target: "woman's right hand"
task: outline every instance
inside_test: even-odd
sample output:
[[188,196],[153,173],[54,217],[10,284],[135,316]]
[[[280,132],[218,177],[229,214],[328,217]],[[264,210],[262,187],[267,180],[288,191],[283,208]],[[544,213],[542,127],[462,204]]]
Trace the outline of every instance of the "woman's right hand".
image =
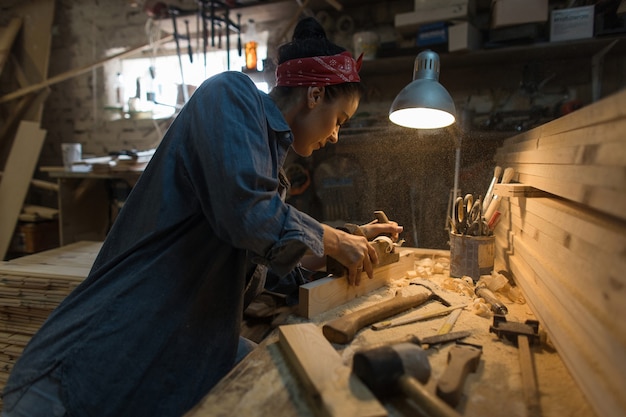
[[348,269],[348,275],[347,277],[349,285],[359,285],[362,271],[366,272],[369,278],[373,279],[373,266],[378,263],[378,257],[375,249],[364,236],[353,235],[331,227],[327,225],[323,225],[324,231],[324,254],[334,258]]

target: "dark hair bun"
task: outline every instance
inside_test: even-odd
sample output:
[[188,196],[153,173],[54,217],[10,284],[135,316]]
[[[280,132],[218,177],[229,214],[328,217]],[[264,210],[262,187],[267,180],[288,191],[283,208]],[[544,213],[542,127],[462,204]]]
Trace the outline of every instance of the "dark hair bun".
[[311,17],[307,17],[300,20],[296,26],[294,30],[293,37],[293,41],[303,40],[308,39],[325,39],[327,38],[325,30],[322,26],[315,18]]
[[278,64],[282,63],[292,59],[319,56],[325,56],[338,54],[346,50],[345,49],[331,42],[327,37],[325,31],[319,22],[313,17],[306,17],[299,21],[294,30],[293,36],[291,41],[279,47],[278,52]]

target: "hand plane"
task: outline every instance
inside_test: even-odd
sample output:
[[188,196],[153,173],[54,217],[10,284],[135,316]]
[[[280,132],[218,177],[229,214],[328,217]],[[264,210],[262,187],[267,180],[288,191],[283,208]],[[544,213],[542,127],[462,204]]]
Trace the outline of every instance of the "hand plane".
[[[381,235],[372,240],[370,242],[377,252],[379,262],[373,267],[375,268],[391,264],[399,261],[399,255],[395,250],[395,245],[389,236]],[[332,257],[327,257],[326,266],[326,272],[338,276],[347,274],[347,268]],[[375,211],[374,213],[379,223],[388,223],[389,221],[387,217],[383,211]],[[358,227],[351,231],[354,234],[359,234],[364,236],[363,232]]]

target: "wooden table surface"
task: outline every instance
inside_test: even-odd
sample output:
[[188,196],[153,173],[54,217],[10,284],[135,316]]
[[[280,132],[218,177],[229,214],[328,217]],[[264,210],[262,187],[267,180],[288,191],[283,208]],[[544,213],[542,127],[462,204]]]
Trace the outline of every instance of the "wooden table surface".
[[[185,417],[241,416],[306,417],[315,415],[307,403],[303,386],[285,356],[275,331],[241,362],[195,407]],[[463,309],[452,330],[469,330],[473,334],[463,341],[482,346],[482,357],[476,373],[470,373],[464,386],[464,395],[456,409],[462,416],[521,417],[528,415],[523,393],[518,351],[511,343],[499,340],[495,334],[488,332],[494,318],[476,315],[470,309]],[[532,348],[540,394],[541,415],[545,417],[580,416],[596,416],[558,355],[550,345],[548,336],[546,343]],[[346,364],[350,366],[354,352],[371,344],[394,340],[411,333],[422,337],[435,334],[446,320],[446,316],[378,331],[367,328],[359,332],[349,345],[333,344]],[[311,322],[321,327],[324,323],[345,313],[363,308],[393,296],[397,289],[407,285],[409,279],[405,277],[367,295],[308,320],[297,316],[290,316],[288,324]],[[453,305],[471,302],[471,297],[450,287],[451,280],[446,269],[443,274],[432,274],[423,281]],[[453,342],[427,350],[432,372],[426,388],[435,393],[437,381],[446,368],[449,352]],[[400,395],[383,403],[390,416],[409,416],[420,415],[411,403]],[[535,317],[526,304],[517,304],[507,300],[506,304],[509,310],[507,321],[524,322]],[[442,309],[439,302],[429,302],[418,308],[422,312]]]

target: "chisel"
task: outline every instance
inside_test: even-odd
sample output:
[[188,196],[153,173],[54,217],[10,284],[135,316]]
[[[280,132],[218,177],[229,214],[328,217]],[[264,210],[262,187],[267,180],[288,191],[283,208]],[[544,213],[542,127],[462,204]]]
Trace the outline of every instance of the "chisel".
[[465,308],[470,304],[460,304],[462,305],[452,306],[448,307],[434,311],[421,314],[417,316],[406,317],[393,320],[388,320],[373,324],[371,327],[374,330],[380,330],[394,327],[402,325],[409,324],[441,316],[449,313],[455,310]]
[[419,337],[413,334],[407,335],[403,337],[384,342],[367,345],[367,349],[388,345],[392,345],[404,343],[412,343],[420,346],[424,348],[427,348],[432,346],[460,340],[472,335],[470,331],[457,331],[444,334],[437,334],[424,337]]

